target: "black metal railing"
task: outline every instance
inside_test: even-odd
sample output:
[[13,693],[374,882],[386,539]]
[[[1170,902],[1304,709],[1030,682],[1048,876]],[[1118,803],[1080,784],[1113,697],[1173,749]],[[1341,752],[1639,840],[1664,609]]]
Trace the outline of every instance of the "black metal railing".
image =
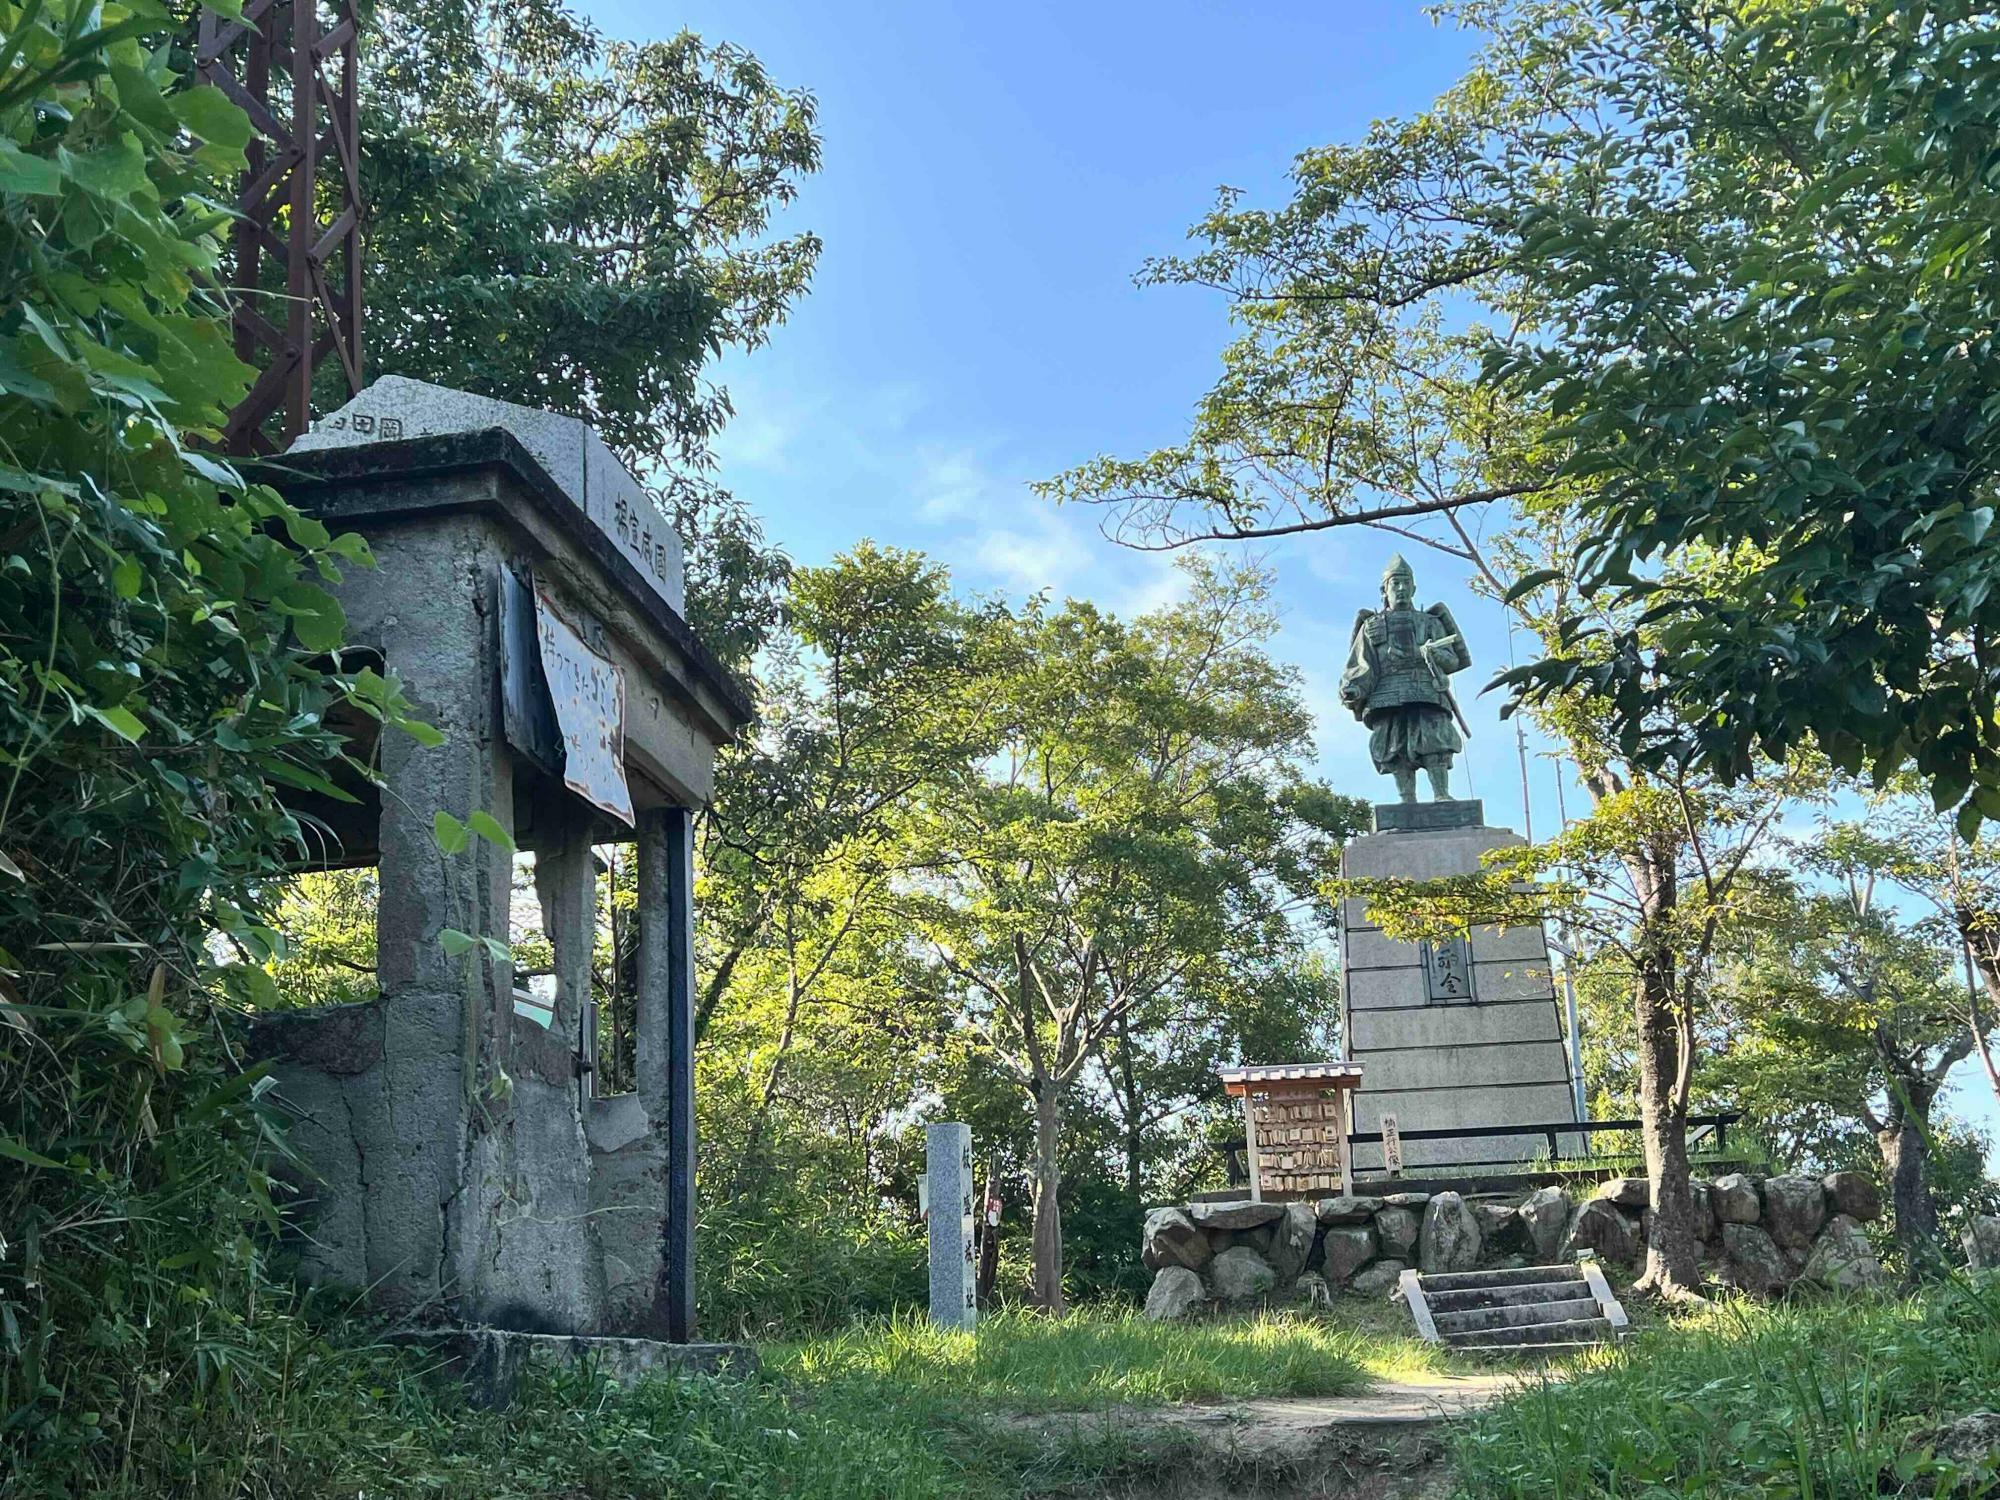
[[[1583,1137],[1586,1152],[1593,1149],[1592,1136],[1610,1133],[1636,1134],[1643,1128],[1640,1119],[1622,1119],[1399,1130],[1399,1138],[1404,1144],[1427,1141],[1541,1137],[1547,1148],[1547,1162],[1525,1160],[1518,1150],[1501,1157],[1456,1159],[1451,1162],[1418,1166],[1419,1171],[1501,1166],[1530,1166],[1556,1171],[1565,1166],[1560,1137]],[[1713,1151],[1718,1154],[1727,1152],[1727,1131],[1744,1117],[1740,1109],[1688,1117],[1691,1147],[1713,1131]],[[1231,1186],[1248,1184],[1246,1139],[1222,1143]],[[1382,1132],[1356,1132],[1348,1138],[1352,1147],[1382,1143]]]

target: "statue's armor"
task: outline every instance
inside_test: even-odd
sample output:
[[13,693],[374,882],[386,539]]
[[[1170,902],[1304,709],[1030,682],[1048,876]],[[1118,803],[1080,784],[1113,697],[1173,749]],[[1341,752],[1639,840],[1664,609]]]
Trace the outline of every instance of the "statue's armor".
[[1413,608],[1377,610],[1361,628],[1375,670],[1364,721],[1372,724],[1379,712],[1412,704],[1424,704],[1444,708],[1449,703],[1446,693],[1423,659],[1419,648],[1428,641],[1444,638],[1455,633],[1433,614]]

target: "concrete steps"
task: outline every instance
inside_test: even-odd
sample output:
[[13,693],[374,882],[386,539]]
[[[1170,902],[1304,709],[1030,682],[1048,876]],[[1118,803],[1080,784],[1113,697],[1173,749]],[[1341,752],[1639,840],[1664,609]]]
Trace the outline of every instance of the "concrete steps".
[[1422,1338],[1468,1352],[1554,1352],[1602,1345],[1623,1336],[1628,1320],[1593,1258],[1571,1265],[1425,1275],[1415,1270],[1404,1271],[1399,1288]]

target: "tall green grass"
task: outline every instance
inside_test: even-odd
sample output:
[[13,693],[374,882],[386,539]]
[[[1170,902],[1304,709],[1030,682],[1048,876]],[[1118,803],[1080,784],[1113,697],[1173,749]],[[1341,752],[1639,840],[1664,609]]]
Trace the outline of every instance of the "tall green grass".
[[1575,1366],[1561,1381],[1541,1383],[1461,1430],[1455,1450],[1460,1495],[1488,1500],[1607,1500],[1611,1497],[1788,1496],[1811,1500],[1876,1494],[1884,1478],[1927,1495],[1955,1478],[1921,1452],[1917,1434],[1942,1417],[2000,1405],[2000,1282],[1960,1282],[1910,1302],[1831,1301],[1766,1309],[1733,1302]]
[[766,1351],[767,1364],[809,1388],[831,1383],[875,1383],[886,1392],[904,1391],[1016,1412],[1094,1409],[1116,1404],[1146,1405],[1232,1397],[1337,1395],[1357,1391],[1367,1383],[1369,1367],[1383,1358],[1384,1343],[1327,1322],[1281,1315],[1246,1320],[1185,1325],[1150,1322],[1131,1312],[1085,1311],[1057,1321],[1027,1312],[1003,1312],[984,1321],[976,1334],[942,1331],[919,1316],[906,1314]]
[[832,1335],[764,1349],[765,1369],[753,1379],[656,1379],[625,1392],[585,1368],[538,1371],[504,1412],[473,1409],[412,1350],[384,1346],[351,1322],[316,1328],[302,1315],[271,1310],[254,1331],[257,1368],[207,1402],[169,1408],[60,1452],[49,1446],[0,1478],[0,1497],[93,1495],[113,1500],[250,1497],[266,1500],[513,1500],[550,1495],[583,1500],[697,1496],[725,1500],[781,1495],[809,1500],[978,1500],[1059,1490],[1070,1493],[1159,1466],[1158,1442],[1100,1429],[1043,1433],[992,1419],[1007,1414],[1240,1396],[1333,1394],[1359,1388],[1366,1363],[1395,1342],[1292,1316],[1169,1328],[1126,1314],[1082,1312],[1062,1320],[1003,1313],[972,1334],[944,1333],[909,1315],[881,1320]]

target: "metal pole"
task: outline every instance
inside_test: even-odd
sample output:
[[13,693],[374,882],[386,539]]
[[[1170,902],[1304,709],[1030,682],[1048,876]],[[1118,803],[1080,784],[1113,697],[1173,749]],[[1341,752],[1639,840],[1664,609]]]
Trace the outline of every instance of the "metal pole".
[[[1514,714],[1523,812],[1524,836],[1531,845],[1534,841],[1531,806],[1529,792],[1528,755],[1522,717],[1518,711]],[[1514,628],[1510,621],[1508,629],[1508,651],[1510,668],[1514,667]]]
[[[1573,946],[1567,920],[1560,924],[1560,951],[1563,955],[1563,972],[1567,1029],[1569,1046],[1571,1083],[1575,1115],[1580,1123],[1589,1119],[1580,1040],[1580,1019],[1572,973]],[[1566,832],[1568,824],[1564,786],[1564,758],[1559,754],[1555,757],[1558,812],[1561,830]]]
[[695,1336],[696,1153],[694,1099],[694,815],[691,809],[670,806],[658,815],[664,836],[667,935],[670,958],[666,1002],[667,1217],[663,1263],[666,1335],[671,1342],[691,1342]]

